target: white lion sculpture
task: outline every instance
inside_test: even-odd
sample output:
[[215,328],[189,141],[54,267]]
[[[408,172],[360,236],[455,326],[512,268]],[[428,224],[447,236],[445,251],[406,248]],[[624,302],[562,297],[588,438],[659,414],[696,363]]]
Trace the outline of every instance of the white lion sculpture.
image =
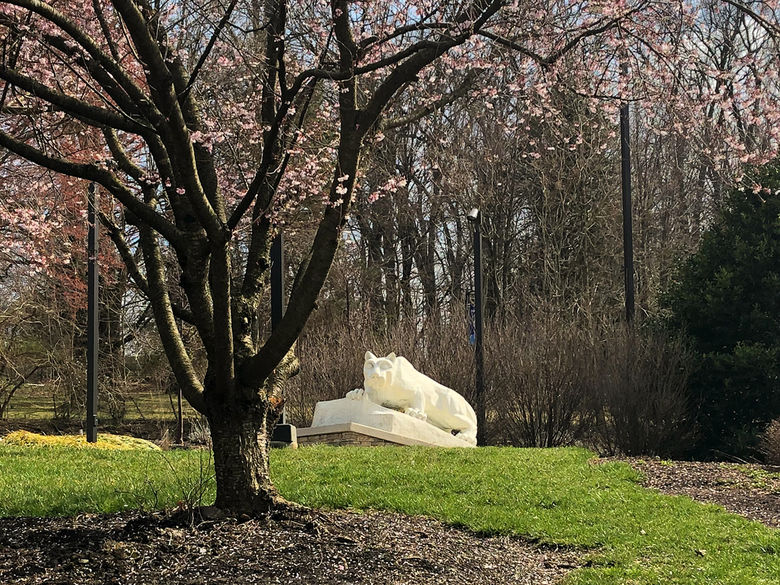
[[474,410],[462,396],[453,390],[442,385],[416,370],[408,360],[391,352],[387,357],[378,357],[370,352],[366,352],[364,366],[364,388],[356,389],[347,393],[346,398],[355,400],[366,399],[385,407],[400,410],[409,415],[429,423],[449,433],[453,433],[459,438],[472,445],[476,445],[477,424]]

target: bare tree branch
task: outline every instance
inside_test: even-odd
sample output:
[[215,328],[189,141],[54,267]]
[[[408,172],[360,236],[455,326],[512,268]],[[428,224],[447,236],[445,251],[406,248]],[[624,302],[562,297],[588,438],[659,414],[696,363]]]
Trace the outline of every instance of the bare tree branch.
[[733,0],[723,0],[728,4],[734,7],[740,11],[748,15],[763,27],[770,35],[776,41],[780,35],[780,27],[774,23],[770,22],[741,1]]
[[17,71],[0,64],[0,79],[12,84],[29,93],[55,106],[64,112],[74,116],[94,126],[105,126],[137,134],[145,134],[148,130],[144,126],[133,120],[109,110],[90,104],[84,101],[54,90],[29,77],[23,75]]
[[471,69],[466,76],[456,89],[432,102],[422,106],[405,116],[381,122],[379,126],[379,130],[389,130],[404,126],[413,123],[434,112],[453,103],[464,96],[473,84],[477,75],[475,71]]
[[[151,294],[148,282],[141,270],[129,245],[126,240],[122,231],[105,213],[99,212],[98,216],[101,222],[106,228],[109,237],[114,244],[130,276],[140,290],[149,298]],[[173,302],[172,309],[175,316],[188,324],[195,325],[194,317],[190,311]]]
[[645,1],[636,7],[614,18],[608,20],[603,24],[599,26],[591,26],[577,34],[564,45],[549,55],[544,57],[516,42],[505,38],[486,30],[481,30],[478,34],[490,39],[499,44],[512,49],[532,59],[544,67],[548,67],[554,64],[569,52],[575,48],[580,42],[587,38],[599,35],[613,28],[620,26],[621,22],[644,8]]
[[95,63],[105,70],[110,76],[137,104],[141,105],[150,122],[157,128],[164,122],[164,117],[160,112],[151,102],[143,91],[111,57],[101,50],[97,43],[77,25],[53,7],[38,0],[7,0],[7,2],[30,10],[48,20],[65,32],[94,59]]
[[184,97],[189,93],[197,78],[199,73],[209,56],[220,34],[230,18],[238,0],[231,0],[231,2],[222,18],[219,22],[207,45],[192,71],[186,85],[184,92]]
[[151,207],[140,200],[108,170],[93,164],[77,163],[51,156],[36,148],[14,138],[0,129],[0,145],[14,153],[34,163],[57,172],[71,176],[97,182],[110,192],[133,213],[156,230],[174,246],[183,246],[181,234],[176,227]]

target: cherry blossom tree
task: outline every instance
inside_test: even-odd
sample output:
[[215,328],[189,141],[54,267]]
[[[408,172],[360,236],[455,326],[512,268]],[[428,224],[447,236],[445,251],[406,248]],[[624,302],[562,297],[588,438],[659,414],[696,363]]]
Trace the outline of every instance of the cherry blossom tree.
[[[98,185],[113,203],[103,208],[101,218],[138,290],[148,297],[167,359],[189,403],[208,418],[214,450],[218,508],[234,513],[258,514],[282,503],[268,475],[268,436],[282,408],[284,382],[298,370],[293,347],[315,305],[342,238],[341,233],[359,194],[361,158],[387,129],[400,128],[452,103],[463,92],[455,79],[473,69],[498,71],[511,59],[517,78],[506,88],[519,95],[533,93],[538,106],[531,113],[542,123],[555,124],[555,103],[544,98],[565,77],[567,89],[591,97],[595,108],[631,92],[656,97],[660,80],[685,90],[686,79],[667,76],[682,64],[702,62],[696,42],[687,33],[696,26],[697,6],[670,0],[552,0],[544,4],[499,0],[358,2],[345,0],[97,0],[80,3],[63,0],[9,0],[0,2],[0,112],[0,145],[8,152],[3,169],[7,176],[32,166]],[[302,220],[316,226],[293,286],[284,318],[269,336],[259,340],[254,326],[267,276],[271,241],[280,228]],[[176,324],[178,319],[196,330],[207,358],[205,373],[198,370]],[[771,38],[776,7],[772,2],[750,3],[752,23]],[[621,55],[634,60],[637,83],[631,86],[618,72]],[[770,96],[775,85],[734,89],[734,100],[755,89]],[[480,87],[486,106],[500,97],[494,88]],[[767,127],[767,118],[757,113],[751,120],[758,133]],[[544,156],[542,148],[530,148],[527,156]],[[576,83],[560,73],[577,70]],[[8,207],[19,218],[24,206]]]

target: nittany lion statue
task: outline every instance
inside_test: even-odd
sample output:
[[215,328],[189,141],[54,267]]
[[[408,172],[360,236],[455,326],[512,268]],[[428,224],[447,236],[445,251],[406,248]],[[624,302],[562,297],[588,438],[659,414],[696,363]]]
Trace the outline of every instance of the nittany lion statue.
[[463,397],[453,390],[442,385],[416,370],[406,358],[391,353],[385,357],[378,357],[366,351],[364,367],[364,388],[353,390],[347,393],[346,397],[354,400],[365,399],[385,407],[400,410],[409,415],[427,422],[471,444],[476,446],[476,417],[473,409]]

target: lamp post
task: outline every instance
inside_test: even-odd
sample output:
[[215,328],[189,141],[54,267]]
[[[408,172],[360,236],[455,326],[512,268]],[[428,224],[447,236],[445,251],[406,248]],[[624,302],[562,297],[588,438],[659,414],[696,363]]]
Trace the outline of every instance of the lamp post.
[[270,253],[271,259],[271,324],[272,330],[276,328],[282,319],[284,311],[284,283],[283,279],[284,269],[284,259],[283,250],[284,242],[283,235],[280,231],[274,239],[272,245]]
[[626,101],[620,108],[621,167],[621,179],[623,226],[624,272],[625,303],[626,319],[627,323],[632,324],[635,310],[634,301],[634,277],[633,254],[632,220],[631,168],[629,122],[629,106]]
[[474,250],[474,279],[475,301],[474,322],[475,344],[475,408],[477,420],[477,445],[485,445],[486,425],[484,381],[483,316],[482,264],[481,212],[477,207],[467,213],[467,219],[473,224]]
[[97,192],[95,182],[90,182],[88,189],[88,287],[87,359],[87,400],[86,437],[88,442],[93,443],[97,442],[98,370],[99,328],[99,316],[98,293],[99,289],[98,244],[97,201]]
[[[270,276],[271,290],[271,324],[272,330],[276,329],[283,317],[284,311],[284,239],[281,230],[273,240],[270,252],[271,262],[271,272]],[[287,422],[286,407],[283,406],[280,420],[274,428],[271,439],[272,446],[297,446],[297,435],[296,428]]]
[[[634,317],[635,307],[634,291],[635,287],[634,278],[632,214],[631,158],[630,149],[630,119],[629,102],[624,100],[619,110],[620,130],[621,162],[621,182],[622,204],[623,233],[624,269],[625,309],[627,325],[631,325]],[[621,56],[620,69],[620,77],[628,78],[627,54]]]

